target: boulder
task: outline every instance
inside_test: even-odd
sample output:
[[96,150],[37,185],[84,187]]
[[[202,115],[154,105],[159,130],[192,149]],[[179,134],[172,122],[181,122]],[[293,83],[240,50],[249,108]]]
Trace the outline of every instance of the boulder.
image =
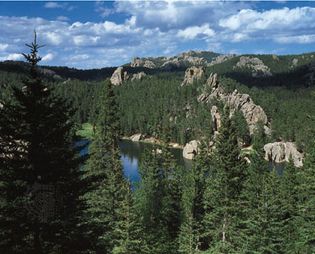
[[124,81],[128,80],[129,79],[129,75],[128,75],[127,71],[124,71],[123,67],[118,67],[114,72],[111,77],[110,80],[111,83],[116,86],[122,85]]
[[190,85],[204,77],[205,73],[203,68],[201,67],[196,67],[194,66],[189,68],[185,71],[185,75],[184,80],[181,85],[181,86]]
[[252,72],[252,77],[267,77],[272,76],[272,74],[268,66],[265,65],[261,59],[254,57],[241,56],[239,61],[233,68],[233,69],[242,68],[246,68],[251,70]]
[[131,136],[130,135],[130,140],[134,142],[139,142],[141,140],[142,136],[142,134],[140,133],[136,134],[135,134]]
[[292,142],[281,142],[283,141],[279,142],[269,143],[264,146],[265,155],[265,159],[277,163],[289,162],[290,158],[292,159],[295,166],[298,167],[302,167],[303,165],[303,153],[299,152],[296,147],[296,145]]
[[200,142],[196,140],[193,140],[188,143],[186,144],[185,145],[183,149],[183,157],[187,159],[191,160],[195,157],[194,156],[198,154],[198,148],[200,144]]

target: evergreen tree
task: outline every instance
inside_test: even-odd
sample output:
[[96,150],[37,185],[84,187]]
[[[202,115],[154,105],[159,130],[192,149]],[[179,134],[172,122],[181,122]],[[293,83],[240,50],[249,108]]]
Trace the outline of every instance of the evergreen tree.
[[241,198],[241,193],[243,189],[247,174],[247,168],[244,160],[240,155],[240,151],[236,134],[236,130],[232,120],[229,117],[229,110],[225,109],[222,119],[222,125],[220,129],[213,157],[213,165],[207,181],[207,187],[205,191],[204,205],[206,210],[204,219],[205,229],[205,237],[207,237],[210,243],[210,247],[209,251],[212,253],[234,253],[240,250],[240,231],[242,227],[242,212],[243,204]]
[[297,242],[297,248],[301,253],[305,253],[309,254],[315,252],[315,144],[313,141],[313,145],[307,155],[303,168],[299,174],[301,178],[299,187],[298,188],[298,192],[300,197],[299,212],[299,238]]
[[210,171],[211,159],[205,145],[201,144],[199,155],[197,155],[192,169],[184,173],[184,178],[182,198],[181,202],[182,218],[179,239],[179,252],[188,254],[197,253],[206,249],[208,244],[203,237],[203,233],[204,229],[203,225],[204,209],[204,193],[206,186],[206,179]]
[[119,230],[129,217],[124,214],[124,210],[129,201],[129,186],[124,178],[119,152],[118,141],[120,130],[119,126],[118,109],[115,98],[115,95],[110,82],[106,82],[106,86],[100,101],[99,117],[96,136],[91,145],[90,154],[85,170],[84,178],[88,183],[89,187],[88,191],[82,198],[85,204],[85,208],[83,220],[88,229],[87,233],[87,237],[91,239],[91,251],[98,253],[111,253],[116,245],[120,245],[121,241],[128,235],[123,230]]
[[143,237],[146,241],[150,249],[150,253],[162,254],[163,253],[177,253],[177,240],[180,223],[180,187],[178,170],[175,165],[170,153],[165,148],[152,150],[146,150],[140,165],[141,182],[136,190],[136,203],[138,216],[140,219],[144,234]]
[[35,33],[34,41],[30,45],[26,44],[30,49],[30,54],[23,54],[30,66],[30,76],[23,82],[24,88],[12,87],[12,98],[11,103],[5,103],[0,112],[0,162],[0,226],[1,230],[0,237],[0,253],[50,253],[59,251],[59,253],[74,253],[80,242],[75,242],[80,204],[78,197],[82,188],[80,181],[79,161],[73,144],[74,140],[72,130],[71,113],[67,104],[64,100],[53,95],[52,89],[43,83],[37,69],[37,64],[41,59],[38,55],[39,47]]
[[279,191],[281,206],[282,215],[281,228],[282,246],[281,250],[285,253],[297,253],[298,251],[297,243],[298,237],[298,232],[299,222],[298,213],[299,195],[298,188],[300,184],[300,177],[298,173],[299,169],[295,167],[292,160],[287,164],[285,166],[284,171],[282,176],[279,176],[281,183]]
[[136,215],[135,208],[133,202],[131,190],[130,185],[128,188],[128,192],[125,199],[123,203],[122,209],[119,211],[121,212],[120,216],[125,219],[119,221],[115,230],[117,235],[122,235],[118,241],[113,250],[113,254],[133,254],[148,253],[148,248],[145,241],[140,237],[143,235],[141,226],[139,220]]

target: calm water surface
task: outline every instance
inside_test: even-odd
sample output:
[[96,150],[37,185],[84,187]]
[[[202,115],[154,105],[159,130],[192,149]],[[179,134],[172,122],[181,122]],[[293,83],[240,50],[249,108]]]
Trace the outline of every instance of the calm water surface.
[[[121,159],[125,176],[127,178],[132,182],[138,182],[140,179],[139,171],[138,170],[139,164],[139,160],[141,156],[146,148],[152,148],[152,150],[154,145],[140,142],[133,142],[129,140],[122,140],[119,144],[121,156]],[[174,148],[169,149],[173,155],[178,165],[190,169],[192,162],[183,158],[182,153],[182,149]],[[81,150],[80,154],[83,155],[88,153],[88,145],[85,148]],[[80,145],[89,142],[84,140],[79,142]]]

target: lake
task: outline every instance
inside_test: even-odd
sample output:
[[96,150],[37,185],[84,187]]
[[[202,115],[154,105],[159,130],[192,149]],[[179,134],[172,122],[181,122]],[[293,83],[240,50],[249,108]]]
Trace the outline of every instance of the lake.
[[[153,145],[148,143],[138,142],[133,142],[129,140],[120,140],[119,144],[121,156],[121,160],[124,172],[125,177],[132,182],[137,182],[140,180],[139,169],[138,171],[139,165],[139,160],[141,156],[146,148],[153,149]],[[169,150],[173,155],[178,165],[189,169],[192,165],[192,161],[183,158],[182,153],[182,149],[176,148],[169,148]],[[87,146],[79,152],[83,155],[88,153],[88,146]],[[83,140],[77,143],[81,145],[88,142],[87,140]]]

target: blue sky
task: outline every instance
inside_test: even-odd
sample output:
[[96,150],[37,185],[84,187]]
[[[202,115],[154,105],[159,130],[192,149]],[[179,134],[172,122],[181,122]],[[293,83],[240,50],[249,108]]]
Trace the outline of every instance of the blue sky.
[[242,54],[247,53],[270,54],[296,54],[315,51],[315,2],[285,1],[246,2],[226,1],[158,1],[72,2],[63,2],[59,1],[49,2],[36,1],[32,2],[0,2],[0,61],[7,60],[22,60],[20,53],[26,50],[24,43],[32,41],[32,31],[36,29],[40,42],[46,46],[40,52],[43,59],[41,64],[48,65],[60,65],[85,69],[119,65],[129,62],[133,57],[162,56],[172,56],[184,51],[193,50],[207,50],[222,53],[231,53]]

